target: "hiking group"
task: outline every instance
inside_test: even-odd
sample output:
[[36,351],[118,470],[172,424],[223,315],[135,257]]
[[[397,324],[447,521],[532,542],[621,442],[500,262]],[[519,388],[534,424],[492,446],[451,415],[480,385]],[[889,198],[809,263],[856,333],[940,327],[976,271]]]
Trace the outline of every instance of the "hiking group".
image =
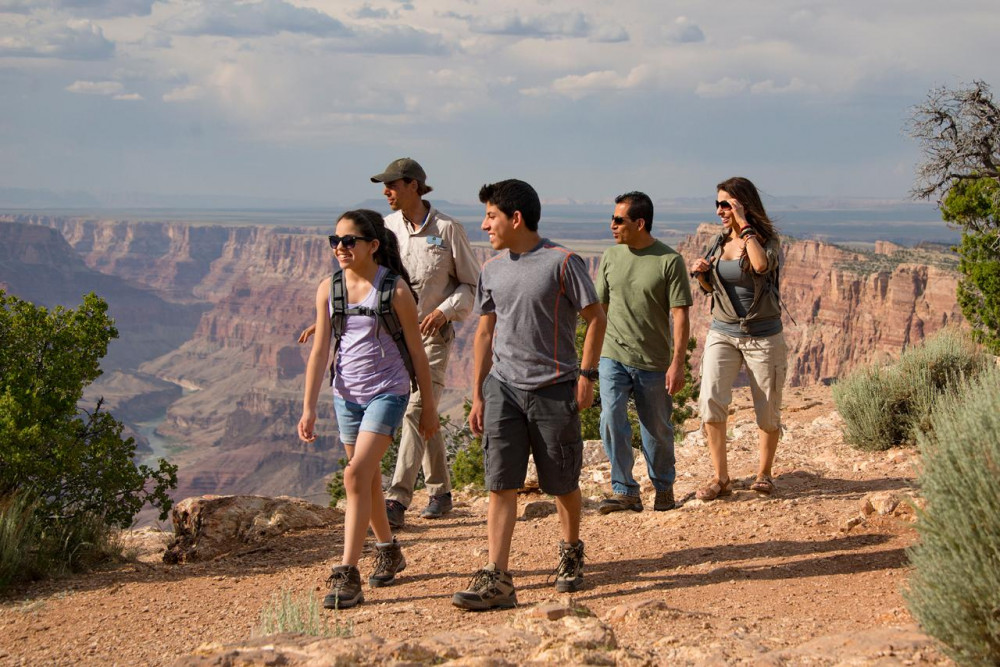
[[[480,267],[462,225],[422,198],[431,191],[421,165],[409,158],[397,159],[370,181],[381,184],[392,214],[386,217],[366,209],[344,212],[329,240],[339,269],[316,290],[316,322],[300,335],[300,343],[315,335],[308,363],[299,438],[315,441],[316,405],[328,363],[339,431],[349,462],[343,473],[347,498],[342,562],[331,572],[324,607],[346,609],[364,600],[358,563],[368,526],[377,542],[369,587],[390,585],[407,564],[393,530],[403,527],[421,467],[430,499],[419,516],[433,520],[452,510],[451,488],[438,411],[456,321],[478,314],[473,349],[474,374],[469,427],[482,438],[486,489],[490,492],[487,515],[488,561],[452,599],[454,606],[471,610],[514,607],[518,601],[509,562],[517,509],[516,492],[525,485],[529,457],[534,461],[541,491],[554,496],[561,530],[554,587],[561,592],[578,591],[583,583],[584,543],[580,538],[582,441],[579,412],[593,405],[595,381],[600,383],[602,441],[611,466],[611,494],[598,505],[600,514],[644,508],[633,472],[634,457],[627,401],[634,400],[655,511],[673,510],[675,469],[672,395],[684,387],[684,356],[689,337],[690,281],[683,257],[652,235],[653,203],[644,192],[630,192],[617,197],[610,225],[615,244],[602,255],[595,284],[578,254],[540,235],[541,202],[532,186],[515,178],[482,186],[478,196],[486,209],[481,227],[496,253]],[[706,502],[732,493],[726,461],[726,424],[733,382],[744,365],[749,378],[759,432],[760,463],[752,489],[763,495],[773,493],[772,466],[780,430],[780,409],[786,366],[778,281],[779,237],[752,182],[739,176],[717,185],[716,212],[724,227],[709,252],[693,264],[691,276],[712,301],[712,320],[703,355],[699,406],[715,474],[695,495]],[[383,493],[380,465],[397,429],[402,429],[397,461],[389,488]],[[586,323],[582,353],[578,359],[575,343],[578,318]]]

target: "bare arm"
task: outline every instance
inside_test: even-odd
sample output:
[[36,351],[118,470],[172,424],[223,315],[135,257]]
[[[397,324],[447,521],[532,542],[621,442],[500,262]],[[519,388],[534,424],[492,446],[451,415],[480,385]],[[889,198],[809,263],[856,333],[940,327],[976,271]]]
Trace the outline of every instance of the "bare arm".
[[314,328],[316,334],[307,364],[302,415],[298,424],[298,435],[304,442],[311,442],[315,440],[316,407],[322,382],[330,355],[331,329],[328,306],[330,282],[328,278],[319,284],[316,294],[316,321]]
[[482,436],[484,407],[482,393],[482,386],[492,366],[492,357],[493,337],[497,318],[495,313],[488,313],[480,316],[478,325],[474,340],[474,379],[472,404],[469,416],[470,427],[474,434]]
[[429,439],[440,427],[440,423],[435,402],[430,367],[423,345],[417,318],[417,305],[410,290],[403,279],[397,279],[393,300],[393,309],[401,324],[406,345],[413,363],[418,388],[421,394],[422,407],[419,422],[419,432],[425,439]]
[[684,363],[690,333],[689,306],[671,308],[673,328],[673,358],[667,372],[666,379],[667,392],[672,395],[682,390],[685,384]]
[[[580,314],[586,322],[587,326],[580,363],[582,368],[597,368],[605,334],[607,321],[604,304],[593,303],[581,310]],[[593,382],[581,375],[578,379],[576,396],[579,409],[583,410],[592,406],[594,397]]]

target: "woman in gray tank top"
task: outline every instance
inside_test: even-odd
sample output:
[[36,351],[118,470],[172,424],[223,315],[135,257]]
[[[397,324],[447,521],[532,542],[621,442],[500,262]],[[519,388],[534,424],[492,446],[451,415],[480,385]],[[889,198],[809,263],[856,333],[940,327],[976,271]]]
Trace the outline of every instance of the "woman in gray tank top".
[[744,365],[750,382],[758,428],[759,463],[755,480],[749,488],[765,496],[774,492],[772,468],[781,428],[780,417],[782,391],[787,368],[787,350],[782,332],[781,307],[778,291],[779,236],[765,210],[756,187],[747,178],[735,177],[717,185],[716,211],[724,227],[719,242],[710,256],[696,260],[692,265],[692,272],[703,292],[712,294],[712,322],[705,343],[699,404],[703,424],[711,455],[715,476],[697,491],[696,498],[707,501],[731,494],[732,481],[728,469],[726,445],[727,422],[733,384]]
[[[404,415],[411,387],[400,349],[381,327],[380,316],[374,307],[381,280],[389,271],[397,275],[390,305],[399,321],[424,402],[418,430],[427,439],[439,429],[430,371],[419,330],[415,297],[410,286],[410,278],[401,261],[397,239],[377,212],[363,209],[344,213],[337,222],[336,233],[328,238],[342,273],[338,276],[347,303],[345,328],[337,351],[334,402],[339,430],[350,464],[344,469],[344,485],[347,493],[342,564],[334,567],[327,583],[331,589],[324,599],[325,608],[346,609],[364,601],[358,564],[369,523],[376,539],[375,560],[369,582],[370,587],[390,586],[407,564],[389,525],[381,484],[380,464]],[[332,278],[325,278],[317,288],[315,336],[307,365],[302,417],[298,425],[298,436],[305,442],[315,441],[316,404],[331,352],[333,301],[331,294]]]

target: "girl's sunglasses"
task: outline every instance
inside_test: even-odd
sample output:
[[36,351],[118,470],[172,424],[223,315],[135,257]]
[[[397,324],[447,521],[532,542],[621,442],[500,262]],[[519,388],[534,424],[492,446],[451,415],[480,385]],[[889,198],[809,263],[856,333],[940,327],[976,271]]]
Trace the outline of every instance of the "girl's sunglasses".
[[373,238],[364,236],[358,236],[349,234],[344,236],[330,235],[328,237],[331,248],[335,249],[340,245],[349,250],[355,248],[357,241],[365,241],[370,242],[374,240]]
[[716,200],[715,203],[716,209],[720,208],[725,209],[730,209],[731,205],[729,201],[720,201]]

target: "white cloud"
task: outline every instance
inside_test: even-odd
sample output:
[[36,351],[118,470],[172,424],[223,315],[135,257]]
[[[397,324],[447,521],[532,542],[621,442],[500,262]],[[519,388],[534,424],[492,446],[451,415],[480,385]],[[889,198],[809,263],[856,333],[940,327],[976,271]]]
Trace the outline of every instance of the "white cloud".
[[623,76],[614,71],[607,70],[599,71],[593,71],[583,75],[571,75],[559,78],[552,82],[551,88],[526,88],[521,90],[522,95],[537,96],[552,92],[575,100],[592,95],[604,94],[610,92],[632,89],[644,84],[650,79],[650,68],[644,65],[633,68],[627,75]]
[[786,85],[782,86],[777,84],[770,79],[755,83],[750,86],[750,92],[754,94],[763,94],[776,95],[794,93],[816,93],[820,91],[820,87],[815,84],[810,84],[797,77],[792,77]]
[[713,83],[707,83],[703,82],[698,84],[695,90],[697,96],[707,98],[719,98],[735,96],[747,90],[749,86],[748,80],[742,79],[737,79],[730,77],[724,77]]
[[560,13],[553,13],[530,16],[523,16],[517,11],[503,13],[488,13],[484,15],[473,15],[454,13],[446,14],[450,18],[457,18],[465,21],[471,31],[475,33],[525,38],[559,39],[564,38],[588,38],[593,41],[602,42],[620,42],[627,41],[629,37],[627,31],[618,24],[600,24],[595,27],[591,20],[582,12]]
[[162,100],[169,103],[194,101],[204,97],[204,91],[200,86],[194,85],[188,85],[173,89],[162,96]]
[[55,0],[51,3],[57,8],[89,18],[104,18],[124,16],[149,16],[152,11],[152,5],[158,0]]
[[113,95],[113,100],[124,101],[140,101],[144,99],[142,95],[137,93],[127,93],[123,94]]
[[66,90],[73,93],[96,95],[113,95],[119,93],[123,90],[123,86],[121,82],[115,81],[87,81],[79,80],[66,87]]
[[105,38],[101,27],[87,20],[73,20],[63,23],[42,23],[36,20],[30,20],[19,29],[14,29],[5,35],[0,33],[0,57],[47,58],[70,60],[99,60],[111,58],[115,52],[115,44]]
[[705,41],[705,36],[701,28],[686,17],[681,17],[676,18],[672,25],[665,29],[665,35],[668,41],[681,44],[688,43],[697,43]]
[[237,2],[233,0],[214,0],[210,2],[186,4],[181,12],[159,26],[166,32],[187,35],[214,35],[238,38],[245,37],[274,36],[282,32],[310,34],[320,36],[345,36],[351,33],[343,23],[329,15],[316,9],[296,6],[282,0],[261,0],[257,2]]

